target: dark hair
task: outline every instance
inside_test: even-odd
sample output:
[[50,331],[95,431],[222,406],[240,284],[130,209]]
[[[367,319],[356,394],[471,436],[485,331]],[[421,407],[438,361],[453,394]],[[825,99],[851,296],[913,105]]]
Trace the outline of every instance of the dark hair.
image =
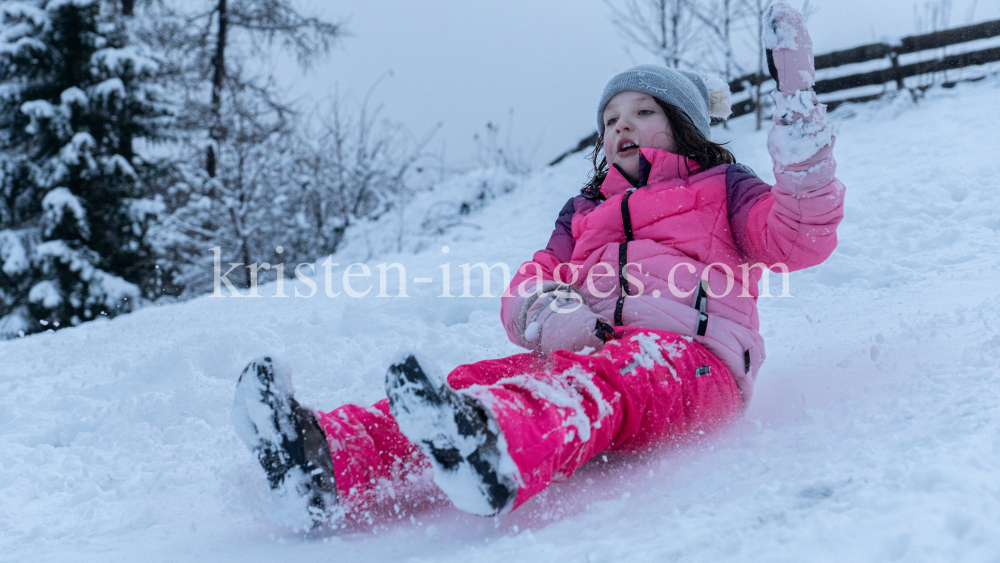
[[[675,152],[696,162],[703,171],[722,164],[736,164],[735,156],[721,144],[708,140],[693,123],[688,115],[675,106],[666,103],[654,97],[656,102],[664,111],[670,125],[676,146]],[[602,133],[598,138],[591,157],[594,167],[593,175],[581,191],[585,196],[595,198],[600,196],[600,187],[608,172],[608,163],[603,151],[604,137]]]

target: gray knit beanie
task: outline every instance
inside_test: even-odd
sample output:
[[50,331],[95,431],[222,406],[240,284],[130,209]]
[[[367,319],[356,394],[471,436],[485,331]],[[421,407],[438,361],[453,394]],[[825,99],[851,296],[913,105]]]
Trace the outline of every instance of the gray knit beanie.
[[706,139],[711,139],[710,123],[711,100],[708,87],[701,77],[691,72],[650,65],[640,65],[619,74],[610,80],[604,90],[597,111],[598,131],[602,136],[605,130],[603,112],[612,98],[619,93],[626,91],[635,91],[645,93],[661,101],[678,108],[686,114]]

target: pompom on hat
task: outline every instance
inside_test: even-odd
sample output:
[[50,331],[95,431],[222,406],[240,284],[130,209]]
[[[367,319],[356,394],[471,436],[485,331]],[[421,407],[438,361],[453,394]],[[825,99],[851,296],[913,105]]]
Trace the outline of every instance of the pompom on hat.
[[700,76],[691,72],[652,65],[639,65],[617,75],[610,80],[604,90],[597,110],[598,132],[604,134],[603,112],[612,98],[619,93],[626,91],[635,91],[645,93],[663,102],[678,108],[686,114],[706,139],[711,139],[710,127],[712,118],[726,119],[731,113],[731,99],[728,84],[717,78],[705,80]]

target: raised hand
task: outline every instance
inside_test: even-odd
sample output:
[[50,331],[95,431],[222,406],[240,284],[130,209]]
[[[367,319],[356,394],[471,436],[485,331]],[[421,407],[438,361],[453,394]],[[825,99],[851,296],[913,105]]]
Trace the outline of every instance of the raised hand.
[[812,43],[802,15],[788,4],[779,3],[770,7],[764,17],[765,21],[763,37],[767,55],[769,71],[778,84],[778,89],[785,94],[793,94],[797,91],[810,90],[815,83],[815,69]]
[[776,184],[793,193],[800,195],[833,182],[835,167],[832,151],[834,142],[833,129],[825,120],[826,107],[819,102],[813,88],[815,81],[815,69],[812,44],[802,15],[789,5],[780,2],[769,8],[764,17],[764,39],[770,70],[779,87],[771,94],[775,102],[774,125],[768,135],[768,148],[773,160]]

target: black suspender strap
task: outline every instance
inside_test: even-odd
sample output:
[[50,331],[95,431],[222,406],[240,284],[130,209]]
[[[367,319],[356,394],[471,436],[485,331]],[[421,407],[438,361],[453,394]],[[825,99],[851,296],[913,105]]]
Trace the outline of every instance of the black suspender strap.
[[625,270],[627,262],[627,243],[619,243],[619,280],[621,291],[620,299],[624,299],[624,296],[629,295],[629,289],[627,281],[625,277]]
[[630,214],[628,204],[629,198],[635,190],[626,191],[622,200],[621,207],[622,216],[624,233],[626,238],[626,242],[634,241]]
[[634,190],[626,191],[622,200],[621,207],[623,226],[626,241],[619,244],[619,281],[621,292],[616,304],[614,319],[615,326],[620,326],[624,325],[622,317],[625,298],[629,293],[629,288],[625,273],[626,267],[628,262],[627,249],[628,242],[634,240],[630,215],[628,205],[629,199]]
[[619,250],[619,261],[620,265],[619,278],[621,290],[621,294],[617,300],[614,315],[614,322],[615,326],[623,326],[623,308],[625,299],[628,294],[628,285],[623,273],[627,259],[627,242],[625,243],[620,243]]
[[693,306],[698,312],[697,314],[696,333],[699,337],[706,335],[708,322],[707,309],[708,296],[707,289],[707,280],[700,279],[695,291]]

